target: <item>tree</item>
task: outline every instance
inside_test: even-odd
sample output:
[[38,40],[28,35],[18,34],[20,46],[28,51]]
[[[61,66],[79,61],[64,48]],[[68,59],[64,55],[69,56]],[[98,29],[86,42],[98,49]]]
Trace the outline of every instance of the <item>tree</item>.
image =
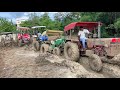
[[81,12],[80,16],[81,15],[80,21],[87,21],[85,22],[92,21],[90,22],[94,21],[97,21],[98,13],[96,12]]
[[16,26],[11,22],[13,21],[9,21],[5,18],[0,18],[0,32],[9,32],[16,31]]
[[120,18],[118,18],[116,22],[115,21],[114,25],[116,29],[120,29]]
[[45,26],[49,29],[54,29],[54,20],[53,22],[46,11],[40,18],[41,25]]
[[[56,24],[55,22],[51,20],[47,12],[46,11],[43,15],[39,16],[35,13],[31,13],[29,16],[28,14],[29,18],[28,20],[21,23],[21,26],[27,27],[40,26],[45,26],[49,29],[55,29],[57,25]],[[56,26],[55,27],[55,25],[56,25]]]
[[55,28],[58,28],[59,30],[63,30],[65,25],[68,25],[66,24],[70,23],[71,20],[69,20],[70,18],[69,14],[71,13],[69,12],[59,12],[55,14],[54,19],[56,26],[55,24]]
[[116,28],[117,36],[120,36],[120,18],[118,18],[114,24],[115,30]]
[[99,21],[103,23],[104,24],[104,28],[103,29],[105,30],[102,30],[103,37],[115,36],[114,35],[114,34],[117,29],[117,33],[118,32],[120,28],[119,23],[120,25],[120,20],[117,18],[120,18],[120,12],[59,12],[54,15],[54,20],[51,20],[51,19],[46,11],[43,15],[39,16],[35,13],[29,14],[29,20],[22,23],[21,26],[25,26],[30,27],[40,25],[47,26],[48,30],[49,29],[55,30],[53,29],[60,30],[64,30],[64,27],[69,24],[73,22],[85,21],[87,22],[91,21],[89,22],[97,22]]

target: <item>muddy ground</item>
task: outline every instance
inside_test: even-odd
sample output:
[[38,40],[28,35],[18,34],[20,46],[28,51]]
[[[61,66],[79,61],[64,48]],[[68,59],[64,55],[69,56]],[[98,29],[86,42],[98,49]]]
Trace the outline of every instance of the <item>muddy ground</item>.
[[120,76],[120,68],[117,66],[109,64],[104,63],[102,71],[97,73],[91,70],[88,63],[89,59],[86,57],[81,58],[79,61],[79,63],[64,59],[63,57],[59,57],[48,53],[46,54],[41,54],[38,52],[34,52],[33,47],[27,47],[23,46],[25,47],[19,47],[5,48],[1,48],[0,53],[0,77],[3,78],[119,78]]

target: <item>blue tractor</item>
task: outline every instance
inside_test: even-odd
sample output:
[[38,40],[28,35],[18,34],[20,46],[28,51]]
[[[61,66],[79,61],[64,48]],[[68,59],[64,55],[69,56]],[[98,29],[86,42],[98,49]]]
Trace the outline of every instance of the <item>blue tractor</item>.
[[38,36],[37,40],[40,41],[48,41],[48,36],[46,35],[41,35],[39,36]]
[[32,28],[34,32],[32,33],[34,33],[33,37],[33,41],[34,49],[35,51],[39,51],[40,50],[40,46],[46,41],[48,41],[48,37],[45,32],[46,32],[46,26],[36,26],[32,27]]

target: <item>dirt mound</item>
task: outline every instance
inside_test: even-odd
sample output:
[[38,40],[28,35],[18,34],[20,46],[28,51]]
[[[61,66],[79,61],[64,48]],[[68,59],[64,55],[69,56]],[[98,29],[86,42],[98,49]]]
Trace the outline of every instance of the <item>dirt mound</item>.
[[[6,78],[97,78],[114,77],[120,77],[120,71],[119,67],[115,66],[111,66],[111,64],[103,64],[103,68],[102,71],[97,73],[91,70],[89,66],[89,58],[85,57],[81,57],[81,58],[78,64],[78,62],[71,61],[59,56],[54,55],[49,53],[44,54],[37,52],[32,51],[34,50],[25,50],[25,47],[21,47],[17,48],[13,47],[15,48],[3,48],[2,51],[2,59],[0,59],[4,61],[2,65],[0,66],[4,66],[4,67],[1,78],[2,77],[4,78],[8,77]],[[2,64],[2,61],[1,62]]]
[[[95,74],[97,75],[98,74],[102,74],[107,78],[120,78],[120,66],[107,63],[103,63],[103,67],[101,71],[101,72]],[[89,59],[86,57],[81,57],[79,63],[84,66],[84,68],[90,72],[94,72],[90,69],[89,63]]]
[[38,55],[35,59],[36,64],[39,65],[45,65],[51,63],[49,61],[45,59],[47,57],[51,55],[49,53],[45,54],[40,53],[39,56]]
[[34,49],[33,45],[31,43],[30,45],[26,45],[24,46],[24,50],[31,51],[35,50]]
[[53,73],[55,74],[51,76],[55,77],[64,78],[64,77],[67,78],[94,78],[99,77],[104,78],[104,76],[100,74],[100,75],[97,74],[96,76],[95,73],[90,72],[86,70],[83,66],[76,62],[65,59],[61,58],[63,57],[58,57],[58,56],[47,53],[48,54],[41,54],[37,57],[35,61],[36,61],[37,64],[41,66],[41,65],[45,66],[43,65],[47,65],[48,68],[48,65],[50,69],[50,64],[51,65],[55,67],[51,68],[52,71],[56,70],[54,71],[57,71]]
[[114,65],[106,63],[104,63],[103,66],[102,73],[106,76],[108,77],[109,75],[109,78],[120,78],[120,67],[118,65]]

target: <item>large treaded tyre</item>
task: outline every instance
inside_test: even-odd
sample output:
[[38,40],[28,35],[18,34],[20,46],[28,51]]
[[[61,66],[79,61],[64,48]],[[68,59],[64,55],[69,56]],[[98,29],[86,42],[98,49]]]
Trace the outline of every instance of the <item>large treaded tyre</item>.
[[36,51],[40,51],[40,46],[38,41],[35,41],[34,44],[34,50]]
[[14,45],[14,46],[18,46],[18,39],[17,35],[16,35],[13,41]]
[[99,56],[95,54],[92,54],[90,57],[90,61],[89,62],[90,68],[94,71],[98,72],[101,71],[103,65],[101,60]]
[[3,37],[1,39],[1,46],[4,47],[5,45],[5,41]]
[[18,46],[21,47],[22,45],[22,40],[20,40],[22,39],[18,40]]
[[67,42],[64,47],[64,55],[66,59],[69,59],[73,61],[78,61],[78,60],[80,56],[79,57],[79,52],[78,45],[74,43],[68,42]]
[[31,37],[30,40],[30,44],[34,43],[33,42],[33,37]]
[[47,44],[42,44],[40,50],[41,53],[46,53],[49,49],[49,45]]
[[53,49],[53,54],[56,55],[60,56],[61,52],[60,48],[56,47]]

